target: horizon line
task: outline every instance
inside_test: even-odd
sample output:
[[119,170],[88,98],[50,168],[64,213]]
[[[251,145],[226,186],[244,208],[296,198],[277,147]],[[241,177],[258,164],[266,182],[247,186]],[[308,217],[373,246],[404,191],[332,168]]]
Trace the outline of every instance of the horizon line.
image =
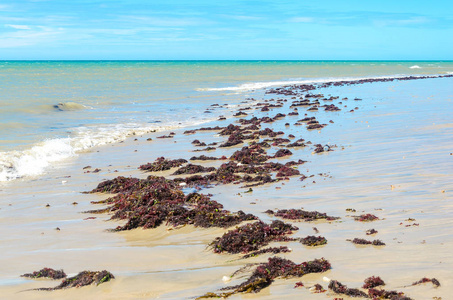
[[421,59],[409,60],[405,59],[401,60],[397,59],[366,59],[362,60],[358,59],[325,59],[327,60],[319,59],[302,60],[294,59],[8,59],[4,60],[0,59],[0,62],[453,62],[453,59],[431,59],[425,60]]

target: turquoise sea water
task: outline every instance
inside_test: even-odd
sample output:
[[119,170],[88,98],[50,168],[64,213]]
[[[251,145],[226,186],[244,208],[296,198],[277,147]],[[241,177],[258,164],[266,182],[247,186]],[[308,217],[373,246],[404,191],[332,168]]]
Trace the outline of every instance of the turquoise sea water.
[[[249,61],[11,61],[0,61],[0,181],[41,174],[51,165],[71,156],[79,155],[92,147],[121,141],[134,133],[138,134],[153,130],[161,130],[194,125],[217,119],[219,115],[231,115],[244,99],[262,93],[264,88],[292,83],[307,83],[360,78],[395,77],[409,75],[438,75],[453,74],[453,62],[423,61]],[[214,109],[211,104],[227,104],[224,109]]]

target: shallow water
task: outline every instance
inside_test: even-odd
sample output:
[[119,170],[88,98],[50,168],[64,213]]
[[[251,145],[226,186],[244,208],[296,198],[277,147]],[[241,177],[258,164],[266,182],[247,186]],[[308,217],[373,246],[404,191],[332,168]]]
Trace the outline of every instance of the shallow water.
[[223,112],[208,106],[215,103],[226,104],[234,107],[257,89],[284,83],[307,82],[319,82],[349,78],[434,74],[452,74],[453,62],[396,62],[328,61],[324,62],[310,61],[76,61],[16,61],[5,61],[0,63],[0,181],[7,181],[26,176],[40,176],[48,168],[93,147],[122,141],[133,133],[140,134],[154,130],[163,130],[195,125],[214,120]]
[[[303,159],[309,162],[299,167],[300,173],[316,176],[301,182],[296,178],[276,184],[253,188],[253,193],[246,193],[236,185],[220,186],[205,191],[231,211],[243,210],[254,214],[267,221],[272,219],[263,211],[278,208],[301,208],[320,211],[342,218],[337,222],[296,223],[300,230],[293,235],[300,237],[314,234],[314,226],[328,239],[328,245],[312,249],[295,242],[286,244],[294,251],[284,256],[298,263],[323,256],[331,262],[333,269],[327,272],[287,280],[279,279],[258,294],[234,296],[230,299],[293,299],[301,296],[307,299],[332,299],[334,294],[312,294],[306,289],[293,289],[295,282],[302,281],[307,288],[318,282],[326,287],[323,276],[338,280],[350,287],[359,287],[368,276],[381,276],[387,284],[386,289],[403,291],[412,299],[431,299],[435,296],[447,299],[453,293],[450,273],[453,266],[452,194],[453,190],[451,145],[453,100],[452,78],[368,84],[330,88],[321,92],[348,98],[341,112],[310,112],[322,123],[335,122],[319,131],[306,131],[304,127],[291,125],[303,116],[288,116],[289,127],[274,124],[269,126],[317,143],[337,144],[335,151],[323,154],[313,154],[310,147],[295,151],[290,160]],[[224,231],[220,229],[199,229],[189,226],[175,230],[164,228],[116,233],[104,231],[117,226],[117,222],[107,221],[108,215],[89,215],[80,213],[95,208],[89,201],[104,199],[105,195],[79,193],[93,188],[102,180],[120,175],[144,177],[148,175],[137,170],[138,166],[163,155],[172,158],[186,158],[196,155],[190,142],[197,138],[203,141],[222,140],[209,131],[185,137],[181,130],[176,130],[175,139],[155,139],[161,132],[128,138],[124,143],[92,148],[81,155],[63,161],[39,177],[18,179],[0,187],[0,265],[0,293],[10,299],[76,299],[85,298],[108,299],[184,299],[198,296],[225,286],[221,277],[231,274],[245,263],[237,260],[235,255],[215,255],[205,246]],[[23,291],[27,289],[58,284],[47,280],[32,281],[20,278],[20,274],[40,269],[45,266],[63,269],[71,275],[86,269],[110,271],[118,278],[101,286],[51,292]],[[378,238],[386,243],[386,247],[356,246],[345,240],[357,237],[368,238],[363,232],[373,227],[380,232],[372,239]],[[346,208],[354,208],[359,213],[373,213],[383,220],[371,223],[359,223],[353,220]],[[436,289],[429,284],[412,287],[403,287],[426,276],[438,278],[442,286]],[[208,154],[218,156],[230,154],[234,149],[220,149]],[[102,169],[99,173],[84,173],[83,166]],[[245,262],[262,262],[268,258],[263,255]],[[413,218],[419,226],[406,227],[408,218]],[[272,116],[287,109],[275,110],[262,114]],[[245,278],[236,278],[230,284],[240,283]],[[229,121],[219,122],[208,125],[227,125]],[[353,101],[356,96],[363,101]],[[90,216],[97,218],[83,220]]]

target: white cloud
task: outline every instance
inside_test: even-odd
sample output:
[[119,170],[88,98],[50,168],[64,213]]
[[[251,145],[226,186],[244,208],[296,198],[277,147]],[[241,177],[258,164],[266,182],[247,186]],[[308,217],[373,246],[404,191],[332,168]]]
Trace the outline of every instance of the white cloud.
[[163,27],[176,27],[197,26],[201,25],[206,22],[204,22],[198,19],[190,18],[179,18],[157,17],[140,16],[134,15],[125,16],[121,17],[122,19],[130,22],[144,24],[152,26]]
[[10,8],[10,6],[2,4],[0,4],[0,11],[8,11]]
[[25,25],[8,24],[7,24],[4,25],[7,27],[8,27],[21,30],[30,30],[31,28],[29,26]]
[[289,20],[292,22],[299,23],[311,23],[315,21],[315,19],[311,17],[295,17]]
[[219,15],[225,18],[228,18],[243,21],[256,21],[261,20],[264,18],[255,16],[241,15],[227,15],[223,14],[225,15]]
[[0,38],[1,42],[0,44],[0,48],[14,48],[18,47],[31,46],[41,44],[46,44],[52,42],[56,40],[58,35],[62,34],[64,32],[60,29],[56,29],[42,26],[38,26],[36,29],[22,30],[0,34]]
[[428,18],[420,16],[421,17],[413,17],[404,19],[384,20],[374,20],[373,24],[374,23],[376,26],[382,27],[389,26],[406,26],[417,25],[426,24],[430,22]]

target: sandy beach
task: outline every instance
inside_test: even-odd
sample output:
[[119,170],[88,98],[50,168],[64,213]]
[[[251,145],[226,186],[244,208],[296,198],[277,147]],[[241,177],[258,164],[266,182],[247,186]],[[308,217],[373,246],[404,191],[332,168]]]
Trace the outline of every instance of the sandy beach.
[[[338,281],[350,288],[361,288],[365,279],[371,276],[380,276],[385,282],[385,290],[402,292],[411,299],[449,299],[453,293],[451,271],[453,264],[453,212],[452,197],[453,189],[452,120],[453,102],[452,77],[403,81],[379,82],[321,88],[309,92],[327,97],[338,96],[336,100],[321,100],[317,111],[307,111],[308,107],[298,107],[298,115],[290,115],[294,95],[268,94],[245,103],[242,107],[252,107],[243,118],[274,116],[280,112],[286,116],[272,123],[262,123],[260,127],[285,132],[281,137],[295,136],[291,142],[301,138],[312,143],[303,147],[291,148],[292,155],[271,160],[282,163],[300,160],[308,161],[296,167],[300,175],[253,187],[251,192],[240,184],[215,184],[200,190],[232,212],[242,211],[252,214],[267,223],[277,219],[297,226],[291,237],[303,238],[310,235],[324,236],[328,244],[315,247],[304,246],[299,241],[272,242],[269,247],[286,246],[293,251],[275,255],[299,263],[324,257],[333,267],[325,272],[284,279],[278,277],[271,285],[256,293],[237,293],[228,299],[351,299],[330,289],[324,277]],[[91,214],[82,212],[106,207],[90,203],[105,199],[112,195],[100,193],[81,193],[95,189],[100,182],[122,176],[144,179],[151,174],[171,179],[188,175],[171,176],[176,169],[152,173],[142,171],[137,168],[162,156],[169,159],[187,159],[204,154],[217,157],[230,156],[251,141],[209,151],[194,152],[193,140],[222,143],[228,138],[215,131],[201,131],[188,135],[184,131],[206,127],[237,125],[238,117],[196,126],[173,130],[174,138],[156,138],[171,132],[160,132],[131,136],[123,142],[93,148],[79,156],[64,160],[42,176],[0,184],[0,254],[0,294],[2,299],[192,299],[246,281],[248,273],[233,276],[230,282],[221,281],[248,263],[265,263],[272,254],[264,254],[241,260],[242,254],[214,253],[208,245],[231,228],[203,228],[187,225],[180,228],[164,225],[154,229],[140,228],[115,232],[109,230],[125,224],[125,220],[110,220],[110,214]],[[83,270],[107,270],[116,276],[114,280],[95,286],[49,291],[38,291],[32,289],[57,286],[61,282],[44,279],[35,280],[19,277],[44,267],[62,269],[72,276]],[[265,213],[265,211],[291,208],[322,212],[340,219],[334,220],[299,221],[279,218]],[[313,116],[326,127],[308,131],[305,125],[295,125],[299,119]],[[349,241],[355,238],[383,241],[386,246],[356,245]],[[380,219],[372,222],[354,221],[354,215],[373,214]],[[277,99],[286,99],[282,106],[263,111],[257,103],[275,104]],[[190,162],[198,165],[218,167],[227,160]],[[416,285],[411,284],[425,277],[437,279],[441,284],[438,288],[430,282]],[[331,150],[315,154],[315,144],[328,145]],[[315,294],[309,289],[319,283],[327,291]],[[325,111],[323,105],[335,104],[340,111]],[[283,146],[274,146],[266,150],[270,156]],[[365,232],[373,227],[378,233],[369,237]],[[227,114],[238,112],[218,107]],[[294,288],[300,280],[304,287]],[[301,182],[301,174],[308,177]]]

